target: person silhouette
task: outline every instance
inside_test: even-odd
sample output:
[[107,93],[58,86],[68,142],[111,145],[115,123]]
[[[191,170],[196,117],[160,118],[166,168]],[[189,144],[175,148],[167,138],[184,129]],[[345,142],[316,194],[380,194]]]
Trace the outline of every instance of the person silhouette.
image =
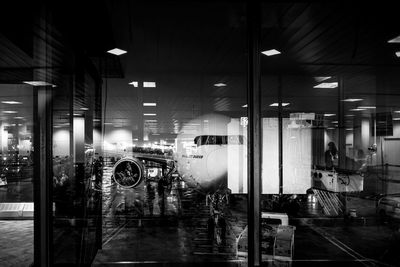
[[338,151],[336,146],[334,142],[329,142],[328,145],[328,149],[325,153],[325,165],[327,170],[332,170],[336,164],[336,162],[338,158]]

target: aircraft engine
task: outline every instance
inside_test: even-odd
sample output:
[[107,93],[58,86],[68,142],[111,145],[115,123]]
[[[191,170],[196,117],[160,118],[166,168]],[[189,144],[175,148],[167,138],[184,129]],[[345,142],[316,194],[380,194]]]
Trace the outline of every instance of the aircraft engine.
[[115,182],[119,185],[124,188],[133,188],[140,184],[144,176],[144,168],[143,163],[139,160],[135,158],[126,157],[121,159],[114,164],[112,172],[112,176]]

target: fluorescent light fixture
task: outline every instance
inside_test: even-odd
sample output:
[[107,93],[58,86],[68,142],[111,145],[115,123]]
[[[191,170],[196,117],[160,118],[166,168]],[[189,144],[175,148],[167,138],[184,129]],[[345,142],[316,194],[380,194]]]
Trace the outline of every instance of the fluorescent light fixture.
[[348,99],[344,99],[340,101],[349,102],[358,102],[363,100],[364,99],[350,98],[346,98]]
[[331,83],[325,82],[327,83],[321,83],[317,85],[314,86],[314,88],[334,88],[338,87],[338,82],[329,82]]
[[147,116],[156,116],[156,113],[145,113],[142,115]]
[[400,35],[394,38],[389,40],[388,43],[400,43]]
[[154,88],[156,87],[156,82],[148,82],[144,81],[143,83],[143,87]]
[[359,109],[376,109],[376,106],[358,106],[360,107],[356,107]]
[[127,53],[127,51],[117,48],[116,48],[106,51],[111,54],[117,55],[117,56]]
[[23,83],[34,86],[53,86],[53,84],[47,82],[41,81],[23,81]]
[[157,120],[156,120],[148,119],[150,120],[145,120],[145,122],[157,122]]
[[157,104],[155,103],[143,103],[143,106],[157,106]]
[[224,87],[228,85],[224,83],[223,83],[217,83],[213,85],[216,87]]
[[22,102],[14,101],[1,101],[1,103],[6,104],[22,104]]
[[246,104],[241,106],[244,108],[247,108],[249,106]]
[[83,107],[81,108],[80,109],[80,110],[84,110],[85,111],[89,110],[89,108]]
[[114,123],[110,122],[104,122],[104,125],[112,125]]
[[19,112],[15,111],[12,111],[6,110],[2,112],[8,114],[14,114]]
[[325,76],[327,77],[320,76],[318,77],[314,77],[315,81],[319,83],[320,83],[331,78],[331,76]]
[[134,138],[133,141],[138,141],[139,139],[138,138]]
[[[268,106],[272,106],[271,107],[279,106],[279,103],[273,103]],[[291,104],[289,103],[282,103],[283,108],[285,106],[287,106]]]
[[271,56],[281,54],[281,52],[275,49],[269,49],[271,50],[267,50],[260,52],[263,54],[267,56]]
[[400,57],[400,51],[396,51],[398,52],[395,52],[396,57]]
[[135,87],[138,87],[138,82],[137,81],[133,81],[128,84],[131,85]]
[[24,117],[14,117],[14,119],[24,119]]
[[329,127],[325,129],[329,130],[334,130],[336,128],[332,127]]
[[399,111],[394,111],[394,113],[400,113],[400,109]]
[[337,123],[339,122],[337,121],[332,121],[332,123],[336,124]]
[[367,109],[358,108],[354,108],[356,109],[350,109],[350,111],[364,111]]
[[102,120],[98,119],[93,119],[94,122],[100,122]]
[[398,121],[400,120],[400,118],[393,118],[393,120]]
[[323,115],[326,117],[329,117],[337,115],[335,114],[331,114],[327,113]]
[[347,128],[344,130],[349,131],[353,131],[353,129],[351,128]]

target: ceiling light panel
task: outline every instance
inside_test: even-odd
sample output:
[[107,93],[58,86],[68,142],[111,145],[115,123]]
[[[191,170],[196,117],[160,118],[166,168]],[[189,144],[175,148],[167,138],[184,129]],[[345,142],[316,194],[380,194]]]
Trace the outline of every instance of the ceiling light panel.
[[22,102],[16,101],[1,101],[1,103],[6,104],[22,104]]
[[346,98],[348,99],[344,99],[341,101],[348,102],[358,102],[363,101],[363,99],[357,98]]
[[34,86],[51,86],[55,87],[56,86],[52,84],[44,81],[23,81],[23,83]]
[[224,83],[223,83],[217,83],[213,85],[216,87],[224,87],[228,85]]
[[120,55],[127,53],[127,51],[117,48],[116,48],[106,51],[111,54],[119,56]]
[[144,81],[143,83],[143,87],[150,88],[155,88],[156,86],[156,82],[152,82]]
[[319,83],[320,83],[331,78],[331,76],[320,76],[318,77],[314,77],[314,80]]
[[148,106],[153,107],[158,105],[155,103],[143,103],[143,106]]
[[135,87],[138,87],[138,82],[137,81],[133,81],[128,84],[131,85]]
[[[273,103],[268,106],[274,107],[279,106],[279,103]],[[290,103],[282,103],[282,106],[286,106],[290,105]]]
[[337,88],[338,86],[338,82],[332,82],[328,83],[321,83],[317,85],[314,86],[314,88]]
[[275,49],[269,49],[271,50],[267,50],[260,52],[263,54],[267,56],[271,56],[281,54],[281,52]]

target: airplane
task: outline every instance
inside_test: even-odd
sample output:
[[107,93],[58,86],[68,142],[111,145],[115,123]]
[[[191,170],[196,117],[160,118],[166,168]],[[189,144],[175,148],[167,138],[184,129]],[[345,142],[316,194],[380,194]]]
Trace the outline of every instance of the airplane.
[[238,127],[228,127],[232,120],[232,118],[216,113],[203,115],[183,125],[176,139],[175,146],[175,152],[172,159],[156,157],[152,155],[147,155],[141,154],[123,158],[116,162],[113,168],[113,179],[121,186],[127,188],[133,188],[139,185],[144,178],[145,172],[145,168],[144,161],[158,163],[168,170],[167,176],[176,171],[187,184],[195,187],[202,192],[206,194],[212,194],[219,190],[227,189],[228,158],[228,145],[230,148],[229,152],[234,153],[244,149],[246,145],[245,137],[239,133]]

